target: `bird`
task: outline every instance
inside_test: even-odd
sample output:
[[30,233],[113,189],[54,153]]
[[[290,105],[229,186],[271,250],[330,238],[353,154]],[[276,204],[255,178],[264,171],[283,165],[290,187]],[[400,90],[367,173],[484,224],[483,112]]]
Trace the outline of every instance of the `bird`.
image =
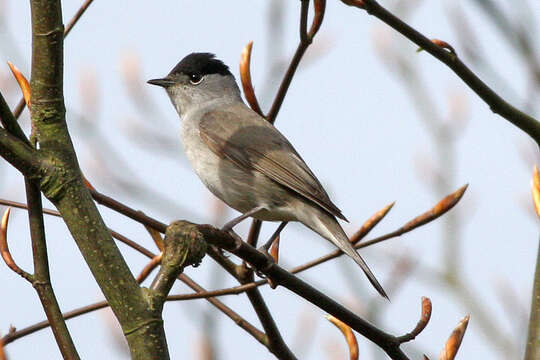
[[[331,200],[321,184],[302,158],[283,134],[269,122],[244,103],[234,76],[227,65],[213,54],[195,52],[184,57],[165,77],[146,81],[165,89],[180,118],[180,135],[185,155],[201,181],[213,194],[242,215],[228,222],[223,229],[230,230],[241,221],[249,217],[265,221],[277,221],[282,222],[275,234],[279,234],[288,222],[297,221],[331,242],[359,265],[372,285],[380,295],[388,299],[386,293],[363,259],[354,248],[336,218],[348,221]],[[265,245],[266,250],[271,241]]]

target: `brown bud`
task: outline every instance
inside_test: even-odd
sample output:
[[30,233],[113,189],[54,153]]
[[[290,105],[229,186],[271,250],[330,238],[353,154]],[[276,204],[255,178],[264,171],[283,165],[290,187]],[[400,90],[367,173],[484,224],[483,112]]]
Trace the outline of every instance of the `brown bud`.
[[241,81],[245,97],[248,103],[252,109],[260,115],[264,117],[264,116],[255,95],[254,89],[251,78],[250,68],[251,56],[253,41],[250,41],[244,48],[241,55],[240,66],[240,73]]
[[458,352],[460,346],[468,324],[470,316],[468,315],[462,319],[458,325],[453,331],[446,343],[445,346],[440,355],[440,360],[453,360]]
[[350,241],[352,244],[356,244],[358,242],[368,234],[386,215],[391,209],[394,206],[395,202],[392,202],[371,216],[362,226],[356,233],[351,236]]
[[30,103],[31,95],[30,86],[28,81],[26,78],[15,65],[8,61],[8,65],[10,68],[20,87],[23,94],[24,99],[28,108],[30,109]]
[[410,231],[435,219],[442,215],[448,211],[457,204],[462,197],[468,186],[469,185],[464,185],[456,191],[448,195],[436,204],[433,208],[426,212],[416,217],[410,221],[405,224],[400,230],[404,233]]
[[355,336],[353,332],[349,326],[340,320],[331,315],[324,316],[341,331],[344,336],[347,343],[349,349],[350,359],[353,360],[358,360],[359,356],[358,344]]
[[536,165],[535,164],[533,171],[532,182],[531,186],[532,190],[532,194],[533,204],[537,215],[540,219],[540,173]]

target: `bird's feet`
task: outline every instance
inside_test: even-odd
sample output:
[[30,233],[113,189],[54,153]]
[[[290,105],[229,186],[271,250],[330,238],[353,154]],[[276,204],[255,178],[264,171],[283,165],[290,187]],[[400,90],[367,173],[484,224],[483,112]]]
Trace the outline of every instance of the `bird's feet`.
[[267,262],[264,269],[255,269],[255,274],[259,277],[263,279],[266,279],[269,285],[274,290],[277,286],[276,282],[273,281],[273,279],[265,274],[270,267],[276,264],[276,261],[268,251],[268,249],[264,246],[262,246],[257,249],[267,258]]
[[266,248],[266,244],[256,249],[260,252],[266,257],[268,261],[272,263],[276,263],[276,261],[273,256],[269,253],[269,250],[267,246]]
[[228,222],[223,226],[221,230],[227,232],[233,231],[232,230],[232,228],[242,221],[248,217],[249,217],[265,208],[262,206],[258,206],[241,215],[235,218]]

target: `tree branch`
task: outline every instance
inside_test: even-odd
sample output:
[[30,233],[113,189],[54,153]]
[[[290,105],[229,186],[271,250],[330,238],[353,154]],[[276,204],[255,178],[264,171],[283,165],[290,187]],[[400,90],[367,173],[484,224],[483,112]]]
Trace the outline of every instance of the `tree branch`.
[[0,121],[3,127],[0,131],[0,155],[4,158],[25,175],[30,175],[36,173],[40,167],[40,163],[36,152],[31,146],[23,131],[18,124],[10,109],[1,93],[0,94]]
[[191,265],[198,266],[204,256],[206,248],[206,244],[201,237],[197,236],[197,232],[191,224],[181,221],[177,221],[168,226],[164,240],[164,247],[160,270],[154,279],[149,289],[152,307],[161,313],[164,302],[178,276],[182,273],[185,267]]
[[80,359],[64,320],[58,303],[51,284],[47,252],[41,200],[41,194],[38,187],[26,178],[25,183],[28,208],[28,214],[30,226],[30,232],[32,244],[34,268],[33,285],[39,297],[48,320],[51,325],[52,331],[64,359]]
[[[0,120],[5,130],[9,133],[13,135],[23,141],[30,146],[30,143],[26,137],[26,136],[17,122],[16,119],[9,108],[2,94],[0,92]],[[25,100],[23,97],[23,103]]]
[[353,1],[345,0],[340,0],[345,4],[354,6],[366,10],[367,13],[376,17],[403,35],[424,50],[445,64],[473,90],[490,108],[494,113],[498,114],[519,128],[530,136],[540,147],[540,124],[536,119],[514,107],[503,99],[488,86],[460,60],[458,56],[433,43],[432,41],[394,15],[384,8],[374,0],[357,0]]
[[375,343],[389,355],[393,359],[408,359],[404,353],[399,349],[399,342],[396,337],[386,333],[365,321],[333,300],[277,265],[256,249],[246,243],[208,225],[199,225],[198,228],[207,242],[213,244],[230,252],[236,255],[250,264],[259,271],[269,277],[277,285],[281,285],[325,311],[339,319],[364,336]]
[[[52,331],[61,353],[65,359],[80,359],[61,313],[60,308],[53,290],[50,278],[43,217],[43,213],[40,189],[29,178],[25,177],[25,183],[30,231],[33,252],[34,274],[29,278],[38,295],[46,315],[51,325]],[[0,95],[0,106],[1,122],[5,129],[27,145],[31,147],[30,143],[14,117],[1,94]]]
[[[326,0],[314,0],[314,16],[312,24],[308,32],[307,25],[309,6],[309,0],[301,0],[301,4],[300,25],[299,29],[300,35],[300,42],[287,70],[274,99],[272,106],[265,118],[273,124],[282,105],[293,78],[297,70],[301,60],[310,44],[311,44],[322,23],[324,17],[326,6]],[[247,241],[251,245],[256,246],[262,225],[262,221],[257,219],[253,219],[251,224]]]
[[[279,359],[296,359],[296,357],[288,347],[283,338],[259,290],[256,286],[247,290],[246,294],[264,329],[269,342],[269,350]],[[253,283],[254,279],[252,270],[250,270],[245,274],[246,275],[238,278],[241,284]]]
[[63,39],[64,35],[60,0],[31,0],[32,24],[32,74],[31,81],[32,107],[32,122],[40,147],[40,153],[44,154],[44,161],[48,166],[42,167],[42,172],[31,174],[39,179],[40,188],[47,197],[57,207],[112,309],[121,325],[129,345],[133,359],[169,359],[162,319],[149,309],[146,300],[106,227],[83,181],[77,160],[65,121],[65,108],[63,98]]
[[[92,188],[90,192],[95,201],[146,226],[154,229],[162,233],[166,233],[167,225],[153,218],[148,216],[142,212],[129,207],[110,197],[99,192]],[[207,254],[231,274],[236,277],[236,265],[231,261],[211,247],[207,247]]]
[[534,360],[540,358],[540,244],[539,244],[535,274],[533,282],[532,300],[531,307],[527,343],[525,356],[524,360]]

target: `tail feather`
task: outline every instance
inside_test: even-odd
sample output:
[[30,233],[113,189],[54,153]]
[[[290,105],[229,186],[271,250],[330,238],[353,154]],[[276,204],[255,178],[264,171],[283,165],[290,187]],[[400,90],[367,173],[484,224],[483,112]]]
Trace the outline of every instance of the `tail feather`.
[[378,291],[380,295],[389,300],[388,296],[368,266],[352,245],[344,231],[336,219],[328,214],[324,213],[317,216],[317,220],[319,220],[319,224],[305,224],[309,227],[331,242],[347,255],[353,259],[361,268],[374,288]]

